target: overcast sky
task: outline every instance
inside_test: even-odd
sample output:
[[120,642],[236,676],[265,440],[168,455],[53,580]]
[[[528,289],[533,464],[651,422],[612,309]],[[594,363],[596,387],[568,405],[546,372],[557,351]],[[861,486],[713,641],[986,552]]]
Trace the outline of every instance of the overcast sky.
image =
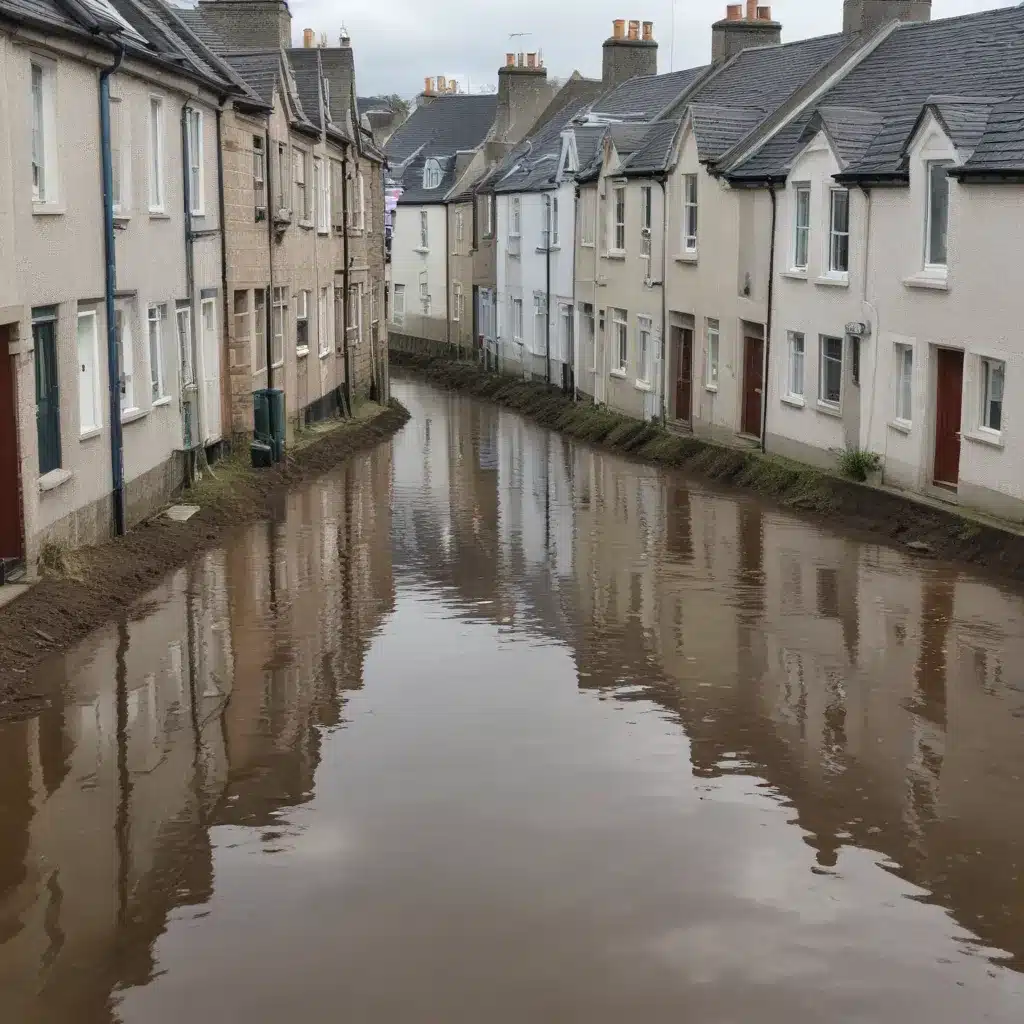
[[[710,23],[725,15],[726,0],[662,0],[340,0],[290,0],[294,42],[299,46],[303,27],[327,33],[329,44],[335,46],[342,20],[352,37],[356,55],[358,93],[362,95],[396,92],[408,98],[422,89],[423,77],[441,74],[472,86],[495,85],[505,51],[542,51],[550,75],[566,77],[577,69],[587,77],[601,77],[601,43],[611,34],[613,18],[652,20],[659,47],[659,72],[704,64],[710,60]],[[782,23],[784,42],[841,30],[842,0],[773,0],[773,16]],[[1012,6],[1019,0],[933,0],[933,19]],[[509,39],[511,33],[532,33],[523,39]],[[672,45],[673,5],[675,9],[674,54]]]

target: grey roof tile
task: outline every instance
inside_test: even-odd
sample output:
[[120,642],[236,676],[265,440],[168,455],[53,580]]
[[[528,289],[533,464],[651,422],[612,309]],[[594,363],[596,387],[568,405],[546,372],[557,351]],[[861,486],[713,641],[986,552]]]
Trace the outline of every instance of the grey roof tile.
[[306,117],[314,124],[321,128],[325,127],[321,113],[322,85],[322,73],[319,48],[293,48],[286,51],[287,58],[294,79],[299,101]]
[[447,156],[456,152],[474,149],[482,143],[495,118],[497,103],[496,95],[452,95],[436,97],[428,103],[417,108],[388,141],[384,151],[393,165],[404,161],[418,151],[425,156]]
[[994,106],[990,110],[985,127],[970,157],[963,165],[962,172],[964,176],[1006,173],[1024,174],[1024,96],[1019,96]]
[[[457,166],[457,159],[454,154],[431,157],[419,153],[403,168],[401,179],[403,191],[398,203],[406,205],[424,205],[444,202],[447,195],[456,184]],[[423,187],[423,172],[426,162],[431,159],[437,160],[441,169],[441,179],[438,187],[429,189]]]
[[690,105],[692,125],[697,144],[699,160],[713,161],[723,154],[761,122],[765,116],[765,110],[759,107],[754,108],[697,102]]
[[623,171],[628,176],[642,176],[654,174],[667,170],[674,146],[673,145],[681,122],[676,119],[667,119],[648,126],[647,132],[639,144],[623,163]]
[[705,66],[655,76],[641,76],[628,80],[594,102],[592,109],[594,113],[611,118],[652,121],[674,102],[709,69]]
[[230,65],[245,81],[261,100],[269,105],[273,103],[274,93],[277,87],[280,73],[280,52],[275,50],[268,51],[249,51],[233,54],[225,54],[225,59]]

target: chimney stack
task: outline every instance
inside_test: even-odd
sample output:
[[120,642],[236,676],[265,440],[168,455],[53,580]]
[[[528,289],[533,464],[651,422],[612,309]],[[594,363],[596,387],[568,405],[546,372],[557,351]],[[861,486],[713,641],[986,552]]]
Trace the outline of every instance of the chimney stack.
[[929,22],[931,17],[931,0],[844,0],[844,19],[843,30],[845,35],[870,34],[887,22],[894,20],[917,22]]
[[205,18],[232,49],[272,49],[292,47],[292,35],[291,14],[286,0],[200,0],[199,8]]
[[730,59],[746,48],[781,44],[782,25],[772,19],[771,7],[759,5],[756,0],[746,0],[746,5],[735,3],[727,5],[725,18],[712,25],[712,58],[714,63],[721,63]]
[[303,31],[303,47],[308,49],[310,48],[314,48],[314,43],[315,37],[314,30],[310,28],[305,28]]
[[616,18],[613,22],[613,32],[603,45],[602,84],[606,87],[613,87],[633,77],[657,74],[657,44],[653,35],[653,22],[633,20],[628,21]]
[[505,53],[505,65],[498,69],[498,100],[494,126],[494,141],[513,145],[521,139],[551,98],[553,91],[547,80],[547,72],[542,55],[539,51],[528,53]]

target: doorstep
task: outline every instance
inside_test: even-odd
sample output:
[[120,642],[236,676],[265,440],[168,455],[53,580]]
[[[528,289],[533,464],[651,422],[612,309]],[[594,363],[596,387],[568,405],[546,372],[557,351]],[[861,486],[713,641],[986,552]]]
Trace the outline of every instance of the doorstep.
[[0,608],[10,603],[32,588],[32,584],[28,583],[6,583],[0,586]]

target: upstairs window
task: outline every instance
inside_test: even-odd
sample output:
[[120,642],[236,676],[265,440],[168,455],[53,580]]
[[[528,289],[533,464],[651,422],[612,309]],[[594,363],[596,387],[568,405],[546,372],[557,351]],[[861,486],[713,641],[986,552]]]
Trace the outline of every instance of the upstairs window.
[[203,112],[189,108],[186,113],[186,125],[190,208],[193,215],[203,215],[204,211],[203,135]]
[[683,176],[683,250],[687,253],[693,253],[697,252],[698,232],[698,183],[696,174],[688,174]]
[[424,165],[423,172],[423,189],[435,189],[439,187],[441,183],[441,170],[439,162],[434,159],[428,159]]
[[289,211],[289,207],[288,168],[287,147],[285,143],[278,143],[277,152],[277,174],[276,183],[278,211],[282,213]]
[[310,205],[307,184],[307,167],[308,155],[304,150],[295,149],[293,156],[294,180],[294,191],[295,197],[294,214],[302,221],[310,221]]
[[255,220],[259,221],[264,219],[266,215],[266,187],[265,183],[266,177],[264,139],[259,136],[253,136],[253,183]]
[[641,228],[641,255],[644,259],[650,261],[651,255],[652,205],[652,187],[644,186],[641,190],[642,207]]
[[55,204],[58,200],[56,128],[56,86],[54,65],[47,61],[34,59],[31,63],[31,142],[32,198],[35,204]]
[[420,210],[420,248],[424,250],[429,249],[428,214],[428,210]]
[[808,268],[811,200],[811,188],[809,184],[797,184],[794,189],[794,230],[793,269],[803,271]]
[[801,332],[789,331],[788,336],[788,358],[787,391],[789,397],[803,399],[804,392],[805,335]]
[[557,246],[559,241],[558,222],[558,197],[554,193],[545,197],[545,220],[543,246],[549,248]]
[[612,234],[613,242],[613,249],[617,252],[624,252],[626,244],[626,232],[625,228],[626,214],[626,190],[624,184],[615,188],[613,192],[613,230]]
[[512,197],[510,200],[510,218],[508,244],[508,253],[513,256],[518,256],[520,253],[521,239],[521,201],[519,197]]
[[122,101],[119,97],[110,96],[111,169],[112,175],[112,201],[114,213],[120,214],[126,211],[129,205],[130,158],[131,148],[128,136]]
[[483,236],[486,238],[492,238],[494,233],[493,228],[493,207],[494,197],[486,194],[482,199],[484,225],[483,226]]
[[595,243],[595,213],[596,191],[588,190],[582,193],[580,200],[581,244],[592,247]]
[[164,110],[162,97],[150,96],[149,112],[149,211],[155,213],[163,213],[165,201],[164,170]]
[[946,270],[947,265],[947,240],[949,201],[949,191],[948,162],[929,162],[927,166],[927,180],[928,184],[925,263],[927,267]]
[[830,219],[829,272],[836,275],[847,274],[849,270],[849,193],[847,189],[831,189],[830,204]]

